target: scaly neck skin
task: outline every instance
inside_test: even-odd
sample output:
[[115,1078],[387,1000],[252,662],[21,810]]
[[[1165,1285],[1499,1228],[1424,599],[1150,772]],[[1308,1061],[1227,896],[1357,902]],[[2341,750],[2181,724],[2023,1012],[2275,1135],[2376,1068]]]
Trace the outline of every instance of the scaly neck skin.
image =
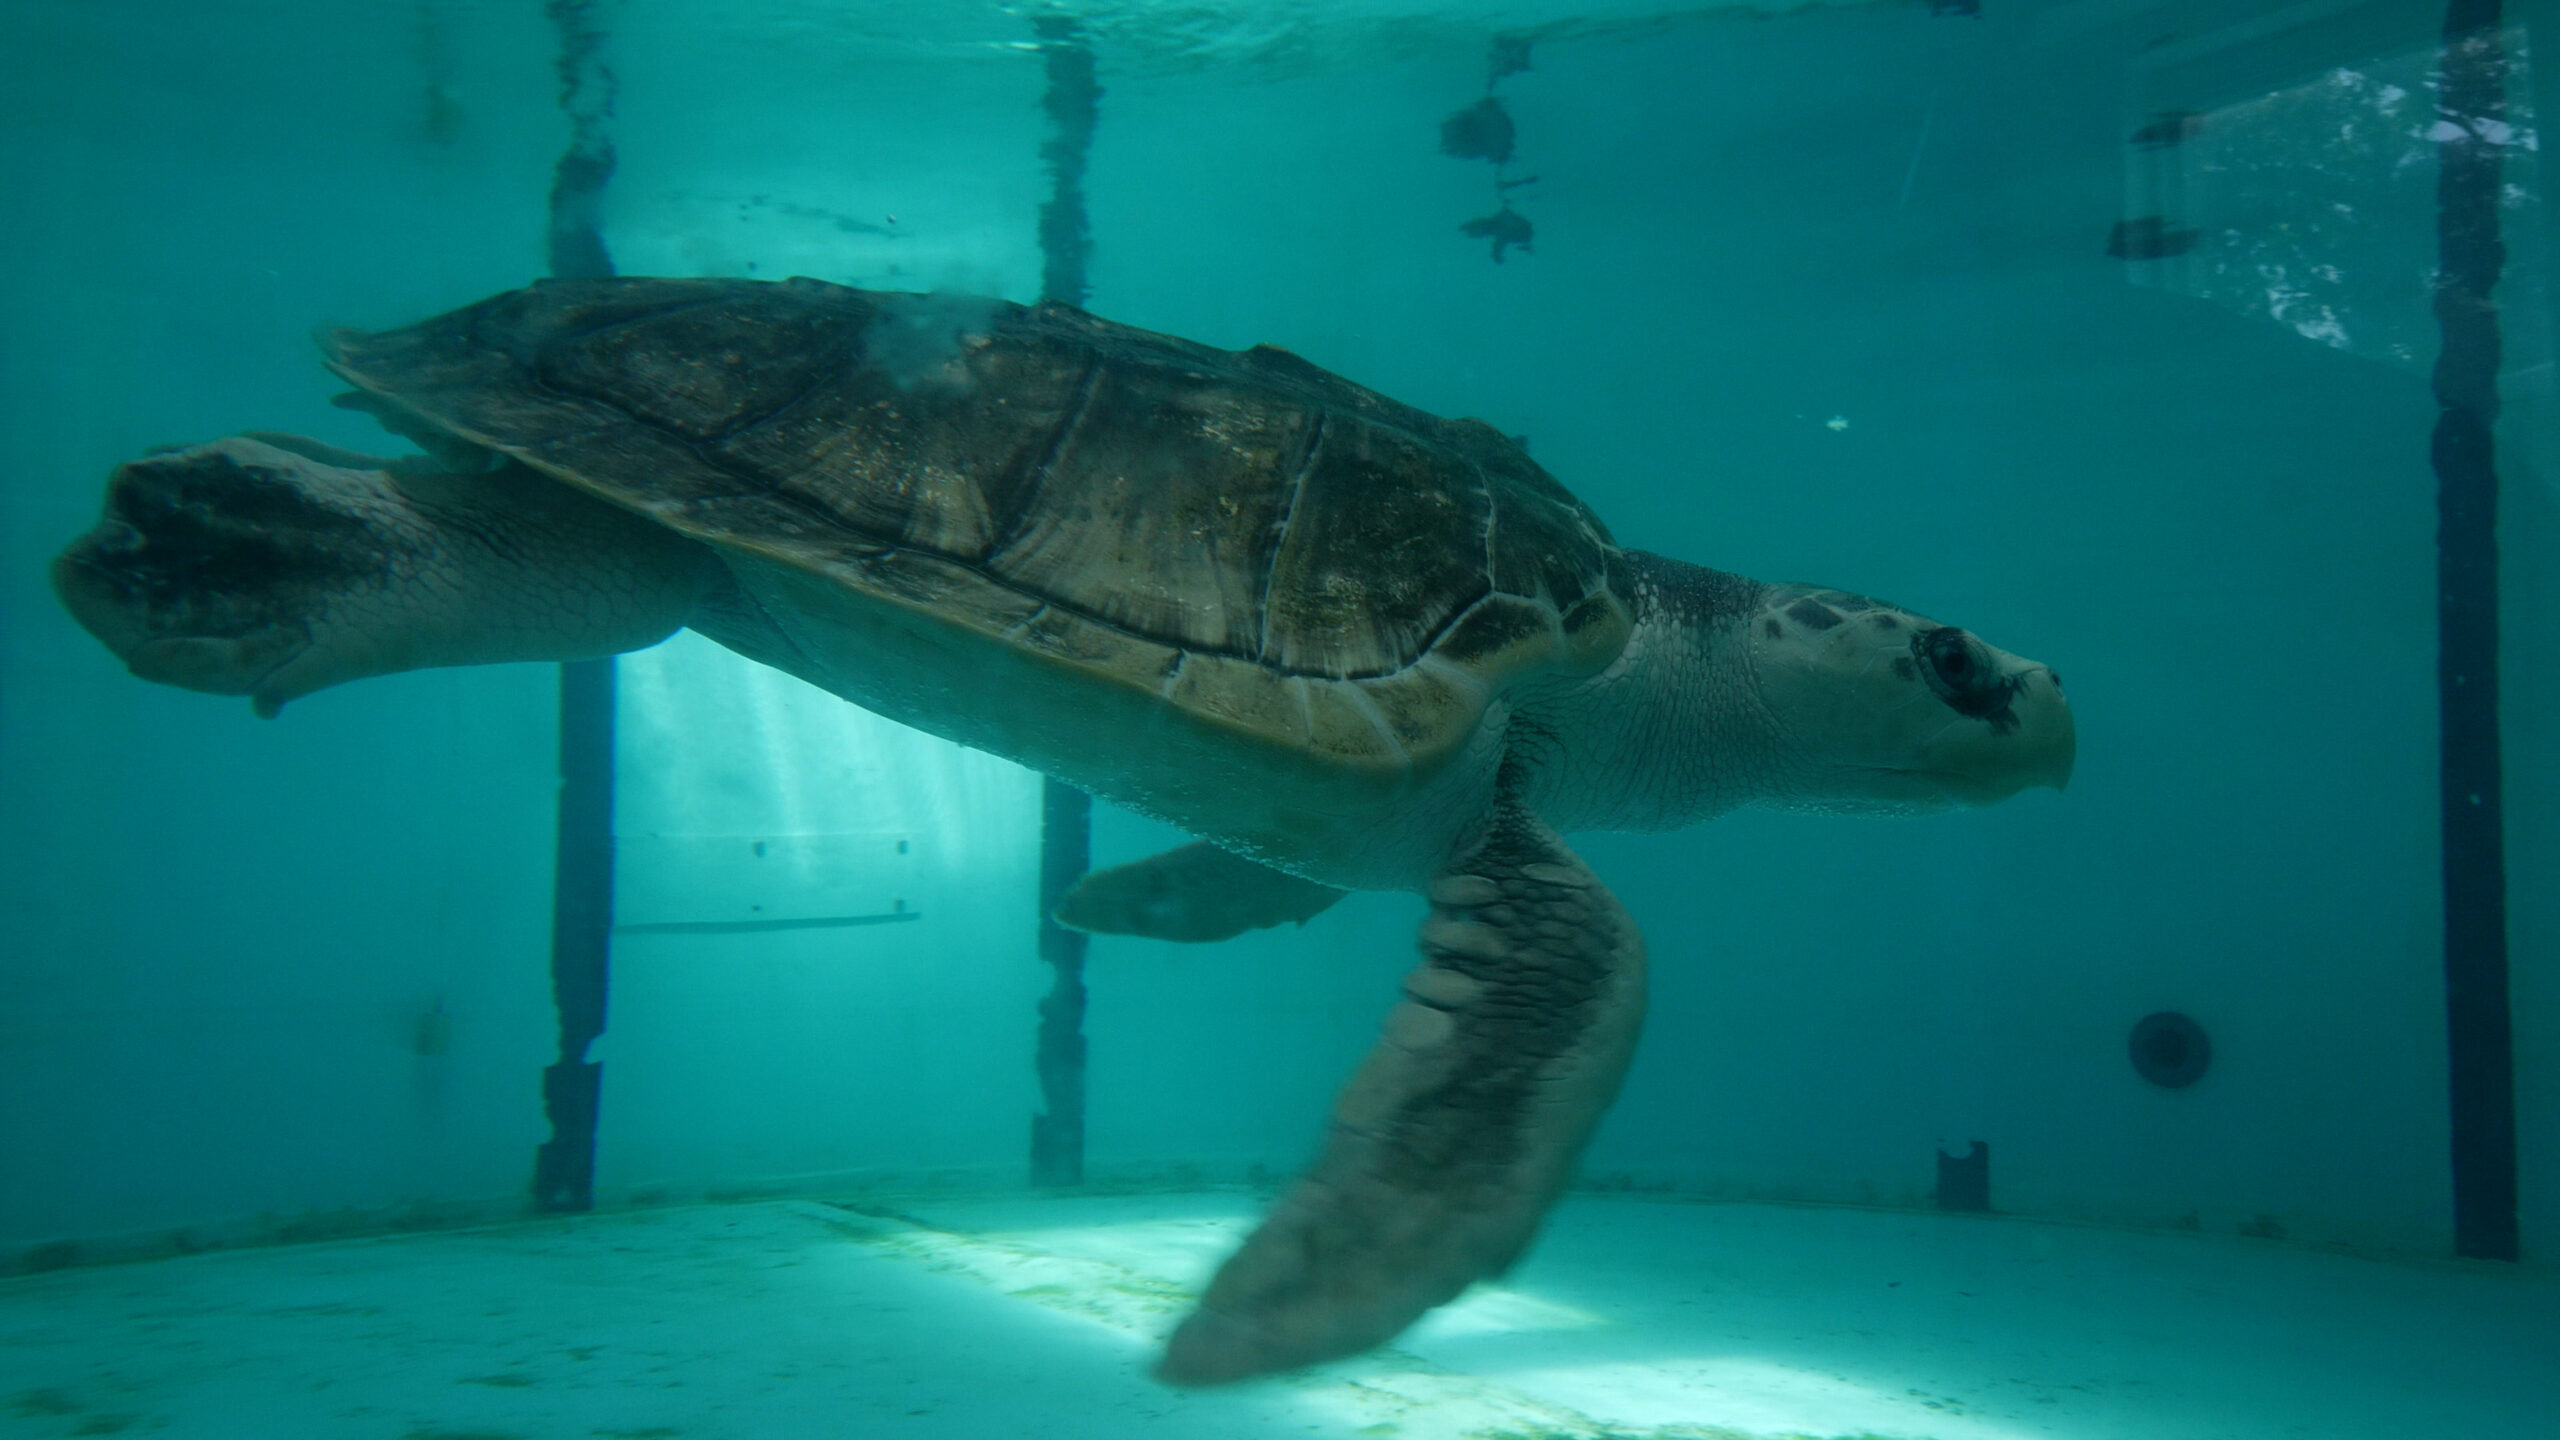
[[1785,752],[1776,723],[1759,700],[1750,665],[1747,626],[1770,587],[1751,580],[1649,553],[1629,551],[1635,629],[1624,652],[1602,673],[1558,690],[1521,698],[1514,725],[1515,751],[1532,762],[1529,804],[1558,830],[1661,830],[1695,823],[1782,788]]

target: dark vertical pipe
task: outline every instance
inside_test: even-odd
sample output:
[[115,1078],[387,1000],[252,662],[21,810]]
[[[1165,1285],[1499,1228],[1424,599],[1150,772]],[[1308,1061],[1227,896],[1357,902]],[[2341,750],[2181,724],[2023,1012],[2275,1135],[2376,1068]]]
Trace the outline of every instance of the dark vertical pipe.
[[2517,1165],[2502,821],[2498,681],[2497,475],[2494,446],[2502,336],[2493,296],[2505,256],[2500,230],[2501,146],[2506,139],[2500,0],[2452,0],[2447,11],[2439,104],[2445,126],[2439,148],[2439,270],[2433,302],[2443,338],[2432,384],[2440,410],[2430,450],[2438,482],[2438,568],[2443,882],[2456,1253],[2469,1257],[2513,1260],[2519,1256]]
[[547,1211],[582,1211],[592,1208],[601,1065],[586,1058],[589,1047],[605,1027],[613,899],[613,837],[616,670],[610,658],[563,664],[560,674],[560,765],[552,955],[552,986],[559,1027],[559,1057],[542,1076],[545,1111],[553,1133],[537,1150],[534,1185],[537,1207]]
[[[552,1136],[537,1149],[533,1187],[537,1207],[550,1212],[591,1209],[601,1066],[585,1057],[605,1025],[613,906],[616,665],[608,658],[561,666],[559,786],[551,979],[559,1024],[559,1059],[544,1071],[543,1095]],[[560,104],[572,123],[571,138],[554,171],[546,249],[552,275],[570,278],[601,278],[614,273],[601,231],[601,195],[616,162],[607,127],[614,101],[614,77],[602,58],[604,32],[588,0],[549,0],[547,10],[560,38]]]
[[[1086,1040],[1084,1035],[1086,935],[1058,925],[1052,917],[1066,890],[1089,869],[1090,797],[1075,788],[1049,778],[1043,786],[1038,945],[1040,956],[1053,970],[1053,987],[1040,1003],[1035,1064],[1045,1107],[1032,1121],[1030,1171],[1034,1185],[1073,1185],[1082,1181],[1085,1125]],[[1043,107],[1054,128],[1041,153],[1052,177],[1052,196],[1042,208],[1039,231],[1044,262],[1042,299],[1080,306],[1086,301],[1090,234],[1082,183],[1101,96],[1091,50],[1081,43],[1073,19],[1049,14],[1035,20],[1045,55],[1046,79]]]
[[1091,240],[1083,183],[1101,96],[1092,51],[1083,44],[1073,18],[1046,14],[1035,21],[1045,57],[1046,83],[1042,107],[1055,128],[1040,150],[1052,179],[1052,196],[1041,210],[1040,233],[1043,262],[1042,298],[1081,307],[1088,297],[1087,266]]
[[615,101],[615,78],[602,57],[605,35],[592,0],[548,0],[547,11],[559,35],[561,48],[555,67],[560,87],[558,103],[571,124],[570,142],[557,162],[551,194],[546,251],[550,274],[566,278],[602,278],[614,275],[614,267],[601,233],[601,198],[617,162],[608,127]]

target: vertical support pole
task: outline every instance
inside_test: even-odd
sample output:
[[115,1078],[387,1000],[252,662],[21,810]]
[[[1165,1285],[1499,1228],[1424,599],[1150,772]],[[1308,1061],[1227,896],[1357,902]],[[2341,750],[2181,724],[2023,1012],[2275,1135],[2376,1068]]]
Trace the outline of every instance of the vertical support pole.
[[559,1059],[544,1071],[543,1093],[552,1135],[537,1149],[534,1189],[538,1209],[560,1212],[591,1210],[601,1065],[586,1058],[589,1046],[605,1027],[613,901],[614,855],[613,835],[616,674],[612,659],[564,663],[560,673],[560,766],[551,978],[559,1026]]
[[2497,516],[2498,486],[2494,440],[2502,341],[2494,295],[2505,257],[2499,217],[2502,144],[2507,141],[2500,0],[2450,0],[2445,24],[2439,108],[2439,266],[2434,302],[2443,340],[2432,383],[2440,411],[2430,449],[2438,484],[2438,569],[2442,843],[2455,1247],[2465,1257],[2511,1260],[2519,1258],[2517,1164],[2501,789]]
[[1040,151],[1053,181],[1051,198],[1042,206],[1039,231],[1043,258],[1042,299],[1082,307],[1089,294],[1087,266],[1091,241],[1083,184],[1102,91],[1098,83],[1094,58],[1072,17],[1051,14],[1038,17],[1034,24],[1044,52],[1046,80],[1042,106],[1054,129]]
[[[1090,866],[1090,797],[1073,787],[1050,778],[1043,782],[1042,848],[1039,878],[1038,954],[1053,970],[1052,988],[1040,1003],[1035,1065],[1045,1107],[1032,1121],[1029,1170],[1034,1185],[1076,1185],[1083,1179],[1086,1073],[1084,962],[1088,937],[1058,925],[1052,917],[1063,895]],[[1081,306],[1086,299],[1090,232],[1082,184],[1101,94],[1093,57],[1071,17],[1045,14],[1034,20],[1045,58],[1046,82],[1042,106],[1054,129],[1041,151],[1052,178],[1052,196],[1042,208],[1039,231],[1043,256],[1042,299]]]
[[[552,953],[553,994],[559,1022],[559,1058],[543,1072],[543,1095],[552,1136],[537,1149],[533,1190],[537,1208],[558,1213],[591,1210],[601,1069],[586,1054],[605,1026],[613,909],[616,664],[609,658],[563,664],[560,689],[560,765]],[[614,77],[601,58],[605,35],[589,0],[549,0],[547,11],[561,39],[557,64],[561,105],[572,123],[571,139],[555,170],[545,251],[554,276],[598,279],[615,273],[601,233],[601,195],[616,162],[607,126],[614,104]]]

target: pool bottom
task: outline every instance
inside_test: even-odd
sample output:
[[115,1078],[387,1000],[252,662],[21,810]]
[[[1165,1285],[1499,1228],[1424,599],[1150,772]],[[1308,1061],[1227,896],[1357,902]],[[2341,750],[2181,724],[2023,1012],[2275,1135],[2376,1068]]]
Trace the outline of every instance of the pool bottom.
[[0,1281],[0,1435],[451,1440],[749,1440],[806,1436],[1129,1437],[1389,1436],[1425,1440],[1733,1440],[1796,1437],[1914,1440],[2529,1437],[2560,1411],[2560,1275],[2511,1267],[2388,1264],[2238,1239],[2157,1235],[1898,1212],[1573,1197],[1509,1285],[1481,1287],[1385,1352],[1219,1392],[1170,1392],[1145,1378],[1154,1345],[1257,1208],[1240,1193],[836,1203],[789,1201],[612,1214],[461,1232],[212,1254]]

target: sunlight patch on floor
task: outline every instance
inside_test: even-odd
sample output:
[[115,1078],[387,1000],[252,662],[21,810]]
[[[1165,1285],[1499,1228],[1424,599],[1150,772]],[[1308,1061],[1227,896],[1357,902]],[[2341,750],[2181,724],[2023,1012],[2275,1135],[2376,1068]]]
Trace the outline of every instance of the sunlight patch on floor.
[[[1399,1346],[1265,1384],[1286,1387],[1334,1433],[1445,1440],[1811,1440],[1823,1437],[1911,1436],[1914,1406],[1931,1411],[1928,1440],[2033,1440],[2036,1433],[1944,1413],[1951,1402],[1879,1393],[1851,1381],[1769,1362],[1725,1357],[1534,1368],[1493,1376],[1445,1368]],[[918,1217],[856,1207],[818,1206],[812,1213],[837,1212],[827,1223],[868,1246],[1126,1334],[1151,1351],[1194,1302],[1198,1280],[1251,1229],[1247,1217],[1175,1217],[982,1233],[943,1228]],[[1591,1330],[1611,1323],[1591,1311],[1507,1286],[1486,1284],[1424,1319],[1407,1338],[1412,1348],[1474,1337]]]
[[1519,1370],[1485,1378],[1597,1417],[1604,1435],[1679,1435],[1700,1416],[1715,1416],[1719,1433],[1755,1436],[1840,1435],[1877,1436],[1914,1434],[1914,1407],[1933,1412],[1924,1423],[1931,1440],[2037,1440],[2050,1432],[1968,1417],[1960,1402],[1911,1392],[1889,1393],[1848,1379],[1766,1361],[1728,1357],[1701,1357]]
[[2077,1440],[2540,1436],[2560,1409],[2560,1276],[2534,1269],[2360,1260],[2274,1244],[1903,1213],[1570,1197],[1513,1283],[1481,1289],[1380,1350],[1308,1371],[1210,1391],[1169,1391],[1146,1376],[1157,1347],[1261,1208],[1252,1195],[1226,1192],[707,1205],[50,1272],[0,1282],[0,1440],[51,1440],[128,1431],[162,1440],[409,1440],[432,1435],[578,1440],[613,1434],[732,1440],[808,1435],[1136,1440]]

